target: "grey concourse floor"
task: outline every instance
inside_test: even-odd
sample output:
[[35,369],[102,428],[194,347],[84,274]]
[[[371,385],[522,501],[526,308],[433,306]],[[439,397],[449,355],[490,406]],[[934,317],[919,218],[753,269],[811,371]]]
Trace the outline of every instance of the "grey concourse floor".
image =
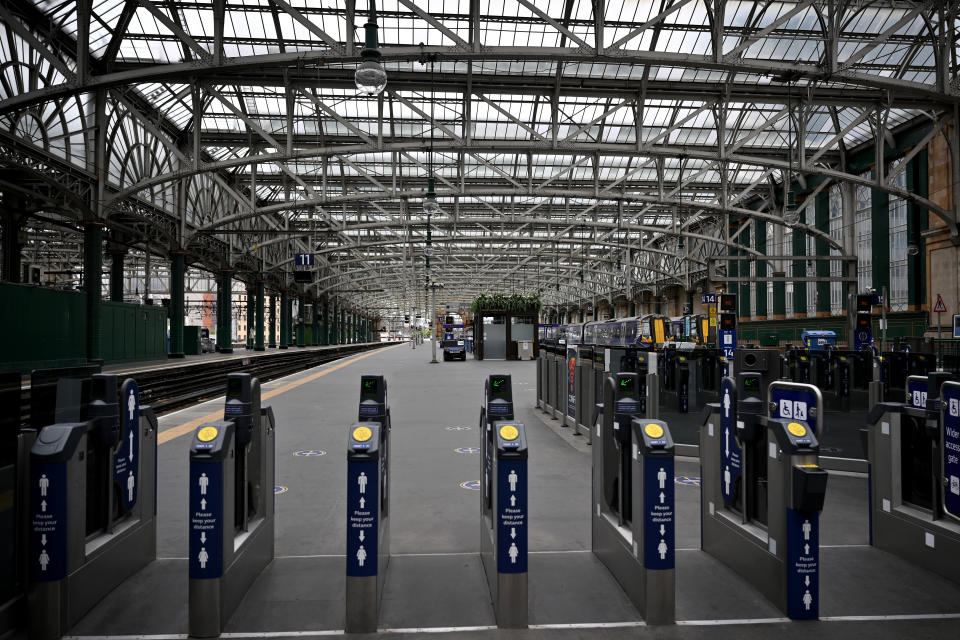
[[[265,384],[263,392],[286,389],[263,404],[273,405],[277,420],[277,484],[287,490],[276,495],[276,559],[261,575],[229,623],[225,632],[252,635],[334,631],[344,629],[344,553],[347,429],[356,418],[360,374],[377,372],[386,376],[393,421],[391,464],[391,556],[379,626],[400,637],[420,637],[428,629],[446,628],[445,638],[486,638],[769,638],[953,638],[960,623],[960,586],[867,545],[867,479],[850,474],[831,474],[821,532],[821,615],[827,618],[866,616],[868,620],[838,619],[792,624],[755,589],[699,548],[699,488],[691,485],[677,485],[677,626],[647,627],[606,569],[590,552],[590,447],[535,407],[535,362],[429,362],[429,343],[412,351],[409,344],[383,350],[307,383],[291,386],[339,363],[333,363]],[[479,492],[460,487],[463,482],[480,479],[480,456],[456,449],[479,447],[478,416],[485,376],[492,373],[511,373],[517,419],[526,425],[529,448],[530,630],[498,632],[479,557]],[[112,593],[70,631],[77,636],[186,634],[187,628],[187,434],[161,445],[159,455],[158,560]],[[217,400],[161,418],[161,433],[219,409]],[[682,458],[677,462],[677,475],[699,477],[698,461]],[[878,620],[878,616],[918,616],[913,619]]]

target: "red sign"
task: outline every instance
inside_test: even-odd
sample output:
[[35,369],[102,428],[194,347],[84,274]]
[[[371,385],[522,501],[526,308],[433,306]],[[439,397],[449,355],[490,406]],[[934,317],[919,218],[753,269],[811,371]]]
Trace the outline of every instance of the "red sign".
[[944,302],[941,295],[938,294],[936,303],[933,311],[937,313],[945,313],[947,310]]

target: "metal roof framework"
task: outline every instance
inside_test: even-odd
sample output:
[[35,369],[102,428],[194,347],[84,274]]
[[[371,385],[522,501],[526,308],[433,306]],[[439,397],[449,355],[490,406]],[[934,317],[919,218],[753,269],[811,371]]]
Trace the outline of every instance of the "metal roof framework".
[[[710,258],[728,254],[751,219],[783,225],[782,184],[868,186],[915,202],[943,220],[956,238],[959,189],[949,210],[905,190],[881,161],[871,174],[847,166],[853,150],[883,154],[898,128],[930,122],[926,141],[945,134],[957,159],[960,99],[960,10],[955,2],[809,0],[776,2],[701,0],[395,0],[377,3],[382,59],[390,80],[380,96],[362,96],[353,85],[368,3],[301,0],[2,0],[0,9],[0,187],[30,203],[35,230],[102,220],[124,241],[160,254],[185,248],[192,263],[214,271],[228,266],[250,276],[264,272],[275,286],[286,286],[295,253],[317,253],[320,274],[310,293],[335,295],[358,308],[388,312],[412,309],[415,290],[430,280],[444,283],[444,299],[460,302],[492,290],[539,292],[548,306],[679,286],[689,290],[706,277]],[[422,205],[431,155],[441,213],[431,218],[431,273],[426,273],[427,221]],[[59,263],[80,236],[57,230]],[[843,256],[849,253],[827,234],[801,224],[796,228],[825,240]]]

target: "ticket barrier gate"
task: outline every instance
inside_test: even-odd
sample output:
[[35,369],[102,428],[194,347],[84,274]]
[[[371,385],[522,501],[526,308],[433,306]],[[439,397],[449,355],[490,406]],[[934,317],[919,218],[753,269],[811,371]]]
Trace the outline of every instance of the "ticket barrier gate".
[[490,592],[498,628],[528,628],[528,529],[527,464],[528,452],[524,425],[514,421],[511,376],[498,374],[489,376],[484,386],[484,400],[480,416],[481,434],[482,487],[481,496],[481,559]]
[[604,398],[602,418],[597,422],[593,449],[592,550],[616,579],[649,625],[668,624],[675,622],[675,512],[674,489],[674,444],[667,424],[655,419],[642,417],[639,405],[639,375],[634,372],[609,373],[604,380]]
[[697,393],[697,400],[690,406],[701,406],[705,403],[714,402],[719,398],[720,381],[725,371],[725,363],[721,361],[722,352],[711,348],[697,347],[687,354],[688,358],[696,362],[694,369],[695,381],[694,386]]
[[576,393],[575,422],[574,427],[577,434],[586,436],[589,443],[591,420],[593,413],[593,408],[595,404],[594,358],[595,350],[592,345],[581,344],[578,348],[578,354],[576,372]]
[[541,343],[536,361],[536,407],[545,411],[548,377],[546,362],[547,358],[547,351],[545,343]]
[[[657,419],[660,414],[660,389],[659,376],[656,372],[658,358],[656,353],[636,350],[631,350],[633,358],[616,359],[616,363],[629,363],[630,369],[626,370],[604,371],[602,367],[606,357],[601,358],[595,355],[594,380],[596,384],[594,388],[594,397],[596,401],[592,406],[590,423],[594,427],[585,431],[590,444],[598,426],[598,421],[602,418],[605,405],[604,400],[604,386],[609,375],[619,373],[635,373],[637,377],[639,414],[644,417]],[[615,368],[614,358],[611,358],[611,368]],[[622,352],[626,350],[615,350]]]
[[698,398],[699,361],[695,358],[686,353],[676,353],[671,356],[667,370],[672,381],[671,387],[662,391],[666,406],[679,413],[687,413],[691,406],[697,406]]
[[229,373],[223,419],[206,423],[196,429],[190,450],[189,491],[189,606],[188,629],[191,637],[217,637],[260,572],[274,559],[275,418],[271,407],[262,407],[259,379],[245,373]]
[[554,387],[555,400],[551,405],[553,409],[552,413],[552,417],[560,421],[563,426],[565,423],[568,394],[567,391],[568,372],[567,347],[565,342],[558,342],[555,348],[556,357],[554,363],[555,370]]
[[[116,374],[94,374],[89,380],[89,403],[80,408],[80,422],[59,422],[41,428],[30,448],[28,499],[29,560],[28,621],[29,637],[40,640],[59,637],[124,580],[156,559],[156,475],[157,419],[149,406],[140,407],[137,382],[127,378],[119,388]],[[57,390],[57,415],[62,415],[62,398]]]
[[[786,408],[786,399],[773,405],[774,387],[768,390],[765,403],[761,393],[759,375],[755,372],[742,372],[722,382],[721,402],[705,407],[700,439],[702,479],[701,522],[701,547],[751,583],[792,619],[817,619],[819,615],[818,569],[819,563],[819,515],[822,510],[828,474],[818,466],[818,440],[810,423],[803,419],[776,417],[775,410]],[[777,381],[776,387],[786,393],[809,393],[815,390],[807,385]]]
[[577,397],[580,351],[580,345],[568,345],[564,350],[564,355],[561,361],[562,369],[558,374],[558,381],[560,385],[558,392],[558,403],[559,419],[562,426],[576,429],[576,424],[578,397]]
[[933,354],[915,353],[904,351],[883,352],[881,360],[883,368],[882,376],[885,401],[899,402],[906,390],[906,380],[908,376],[925,376],[934,370],[936,359]]
[[868,417],[868,469],[870,493],[870,540],[872,545],[896,555],[956,582],[960,573],[960,383],[949,380],[950,374],[935,372],[926,377],[911,377],[908,382],[909,396],[906,402],[882,402],[873,407]]
[[389,563],[389,518],[390,512],[389,469],[390,435],[392,429],[386,379],[381,375],[362,375],[357,422],[349,428],[347,455],[347,528],[346,553],[345,632],[350,633],[372,633],[377,631],[386,574]]
[[546,379],[547,385],[544,410],[549,416],[554,417],[558,401],[558,353],[556,343],[551,343],[547,348],[547,356],[545,364],[547,371]]

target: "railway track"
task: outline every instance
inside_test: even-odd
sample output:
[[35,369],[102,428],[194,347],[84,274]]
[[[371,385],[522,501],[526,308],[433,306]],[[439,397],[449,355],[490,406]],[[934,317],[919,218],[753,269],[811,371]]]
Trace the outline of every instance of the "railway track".
[[[390,343],[366,343],[362,344],[344,345],[327,349],[291,349],[284,352],[255,353],[247,357],[208,361],[201,360],[175,365],[118,373],[118,382],[128,378],[135,379],[139,388],[141,405],[150,405],[159,416],[224,394],[227,373],[240,372],[249,373],[264,382],[305,370],[353,354],[386,346]],[[21,390],[21,425],[30,425],[31,401],[31,388]]]

